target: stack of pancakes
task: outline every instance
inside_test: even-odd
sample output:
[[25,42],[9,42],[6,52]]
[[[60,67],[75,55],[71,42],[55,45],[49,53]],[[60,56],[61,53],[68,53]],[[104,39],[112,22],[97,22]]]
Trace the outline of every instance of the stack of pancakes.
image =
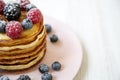
[[[9,38],[6,34],[2,34],[1,32],[0,36],[0,69],[11,70],[19,70],[28,68],[32,66],[42,59],[45,53],[46,49],[46,30],[44,26],[43,25],[43,17],[38,23],[34,24],[32,28],[27,30],[24,30],[22,33],[21,37],[17,39],[13,39]],[[26,14],[25,12],[21,12],[21,16],[19,20],[20,22],[24,19],[26,18]],[[4,16],[3,17],[5,20]]]

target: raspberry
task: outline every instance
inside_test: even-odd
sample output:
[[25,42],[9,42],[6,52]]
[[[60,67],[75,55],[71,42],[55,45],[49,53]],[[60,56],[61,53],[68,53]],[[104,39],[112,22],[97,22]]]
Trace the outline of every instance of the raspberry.
[[3,0],[0,0],[0,13],[3,13],[3,11],[5,4]]
[[15,21],[11,21],[7,23],[6,28],[6,32],[7,36],[8,36],[13,39],[19,38],[21,35],[22,30],[23,30],[22,26],[19,22]]
[[39,9],[35,8],[34,8],[30,10],[29,11],[27,14],[27,18],[31,20],[33,23],[34,24],[39,22],[39,21],[42,17],[42,15]]
[[28,0],[18,0],[19,3],[22,9],[25,9],[25,6],[28,4],[30,4],[30,1]]

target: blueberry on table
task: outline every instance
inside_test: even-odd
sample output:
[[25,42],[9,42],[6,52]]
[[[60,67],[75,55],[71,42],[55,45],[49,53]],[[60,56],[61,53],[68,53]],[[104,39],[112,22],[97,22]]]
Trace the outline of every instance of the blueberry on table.
[[48,72],[49,71],[49,67],[45,64],[41,64],[39,67],[39,71],[42,73]]
[[50,33],[52,30],[52,28],[50,24],[45,24],[46,29],[47,33]]
[[16,80],[31,80],[31,78],[27,75],[20,75],[20,77]]
[[52,80],[52,75],[51,74],[46,72],[47,73],[43,73],[41,77],[42,80]]
[[56,71],[60,70],[61,69],[61,65],[60,62],[56,61],[52,64],[52,69]]
[[50,41],[53,42],[53,43],[58,41],[58,37],[54,34],[50,37]]
[[0,76],[0,80],[11,80],[6,76]]

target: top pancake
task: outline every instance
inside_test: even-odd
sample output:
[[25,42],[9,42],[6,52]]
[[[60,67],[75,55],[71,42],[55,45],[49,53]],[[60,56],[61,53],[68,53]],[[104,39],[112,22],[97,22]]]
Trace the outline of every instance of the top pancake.
[[[26,30],[23,31],[20,37],[16,39],[12,39],[7,36],[6,34],[0,33],[0,46],[13,46],[22,44],[26,44],[31,42],[36,39],[37,35],[40,34],[41,30],[42,32],[43,24],[43,15],[41,19],[38,23],[37,23],[33,25],[34,26],[30,29]],[[25,11],[21,11],[21,15],[18,21],[20,22],[24,19],[26,18],[26,12]],[[3,17],[5,16],[2,16],[4,20],[7,20]]]

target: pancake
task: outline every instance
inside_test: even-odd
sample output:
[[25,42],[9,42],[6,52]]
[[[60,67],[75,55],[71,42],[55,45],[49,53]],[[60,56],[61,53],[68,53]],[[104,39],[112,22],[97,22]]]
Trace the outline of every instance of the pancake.
[[4,59],[0,60],[0,64],[2,65],[6,65],[7,63],[7,65],[12,64],[10,65],[22,64],[27,63],[37,57],[38,57],[39,53],[40,52],[44,49],[45,48],[39,50],[39,48],[35,53],[37,54],[33,54],[31,57],[31,55],[26,57],[25,58],[23,54],[22,58],[16,58],[14,57],[16,59]]
[[0,65],[0,68],[6,70],[20,70],[28,68],[34,65],[44,57],[45,53],[46,50],[42,50],[41,53],[40,51],[38,57],[28,63],[24,64],[10,65]]
[[[0,37],[0,46],[11,46],[15,45],[24,44],[28,43],[34,40],[35,38],[40,32],[43,27],[43,17],[38,23],[34,24],[32,28],[28,30],[24,30],[22,33],[21,37],[17,39],[13,39],[9,38],[6,34],[2,34],[1,32]],[[22,15],[24,13],[23,11]]]
[[[32,43],[18,45],[14,46],[10,46],[0,47],[0,54],[13,54],[24,53],[30,51],[36,47],[41,43],[43,42],[43,40],[46,36],[45,26],[43,30],[41,33],[41,34],[38,35],[35,41],[31,42]],[[45,41],[45,40],[44,39],[44,41]],[[24,51],[24,49],[25,49],[25,50]]]
[[0,55],[0,61],[3,60],[7,60],[16,59],[28,57],[35,55],[36,53],[46,46],[46,42],[44,42],[41,44],[36,48],[32,51],[26,53],[18,54],[14,54],[6,55],[8,54],[4,55]]
[[[44,25],[43,27],[43,17],[42,15],[40,19],[37,23],[33,24],[32,28],[31,28],[27,30],[23,30],[21,36],[19,38],[15,39],[13,39],[9,37],[4,33],[0,33],[0,69],[9,70],[19,70],[26,69],[34,65],[38,62],[44,57],[46,50],[46,34],[47,36],[46,30]],[[24,11],[21,11],[21,15],[19,19],[17,20],[20,22],[22,22],[26,17],[26,13],[28,12]],[[3,16],[2,14],[3,21],[4,19],[7,23],[8,22],[5,18],[4,14]]]

